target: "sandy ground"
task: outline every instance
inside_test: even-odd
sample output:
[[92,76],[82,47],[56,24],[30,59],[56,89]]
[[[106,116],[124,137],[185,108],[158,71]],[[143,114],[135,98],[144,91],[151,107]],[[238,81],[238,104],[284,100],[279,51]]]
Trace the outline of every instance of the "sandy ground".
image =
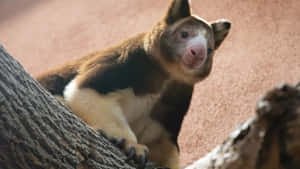
[[[231,131],[238,125],[254,115],[254,106],[261,93],[279,84],[283,81],[293,83],[300,79],[300,11],[300,0],[225,0],[221,1],[213,0],[193,0],[192,5],[194,13],[208,20],[214,20],[220,18],[229,18],[232,22],[232,29],[228,38],[216,54],[213,72],[208,79],[197,84],[190,109],[184,121],[179,140],[181,151],[181,166],[188,164],[202,156],[224,140]],[[153,24],[163,15],[169,1],[153,0],[91,0],[87,1],[77,0],[52,0],[47,1],[25,0],[0,0],[0,41],[9,52],[18,59],[29,72],[34,75],[47,69],[51,68],[95,50],[117,42],[135,33],[149,30]]]

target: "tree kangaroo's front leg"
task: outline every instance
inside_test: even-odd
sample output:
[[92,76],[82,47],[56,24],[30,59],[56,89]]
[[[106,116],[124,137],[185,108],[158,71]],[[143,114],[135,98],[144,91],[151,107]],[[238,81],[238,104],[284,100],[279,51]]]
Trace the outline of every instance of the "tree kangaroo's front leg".
[[141,143],[146,145],[149,149],[149,160],[158,164],[161,166],[167,167],[171,169],[179,169],[179,150],[174,141],[172,141],[170,133],[157,121],[152,119],[151,117],[147,117],[138,122],[132,125],[131,125],[133,130]]
[[144,145],[138,144],[137,139],[135,135],[131,129],[122,111],[122,109],[119,103],[120,96],[116,94],[108,94],[104,95],[100,94],[96,91],[90,88],[77,88],[75,80],[74,80],[68,84],[64,92],[65,101],[67,105],[71,108],[72,112],[85,121],[89,125],[96,130],[101,129],[105,131],[108,135],[120,140],[124,140],[124,147],[125,151],[129,156],[129,158],[133,158],[143,165],[146,161],[148,154],[148,148]]

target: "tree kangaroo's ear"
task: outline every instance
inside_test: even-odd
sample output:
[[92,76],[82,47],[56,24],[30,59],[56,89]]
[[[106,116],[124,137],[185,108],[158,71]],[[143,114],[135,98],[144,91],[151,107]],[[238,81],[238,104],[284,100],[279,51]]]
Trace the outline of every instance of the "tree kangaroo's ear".
[[165,19],[166,23],[168,24],[172,24],[181,19],[186,17],[191,16],[191,11],[189,3],[189,0],[172,0],[172,2],[170,4],[164,19]]
[[222,19],[215,21],[211,23],[213,29],[215,42],[215,49],[217,49],[223,41],[228,34],[231,26],[231,24],[228,20]]

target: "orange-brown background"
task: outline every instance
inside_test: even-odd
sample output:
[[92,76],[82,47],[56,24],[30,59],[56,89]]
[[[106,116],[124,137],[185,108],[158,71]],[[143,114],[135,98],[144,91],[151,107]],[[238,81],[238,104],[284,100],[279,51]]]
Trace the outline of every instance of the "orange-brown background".
[[[194,13],[208,20],[214,20],[220,18],[227,18],[232,21],[232,29],[227,39],[217,53],[212,74],[208,79],[197,84],[190,109],[184,121],[179,140],[181,151],[181,164],[185,165],[199,158],[225,139],[228,134],[235,129],[237,125],[254,115],[254,108],[256,101],[261,94],[268,89],[279,84],[283,81],[293,83],[300,79],[300,0],[193,0],[192,5]],[[69,60],[76,58],[94,50],[102,48],[119,41],[135,33],[149,30],[154,22],[162,16],[170,0],[91,0],[87,1],[79,0],[39,0],[0,0],[0,41],[8,51],[20,61],[29,73],[34,75],[45,70],[59,65]]]

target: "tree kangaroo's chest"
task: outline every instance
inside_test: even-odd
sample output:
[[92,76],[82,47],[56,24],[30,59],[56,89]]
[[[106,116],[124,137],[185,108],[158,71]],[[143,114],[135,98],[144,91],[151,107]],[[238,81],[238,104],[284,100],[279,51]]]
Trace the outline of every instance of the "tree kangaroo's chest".
[[129,89],[124,89],[116,92],[116,94],[120,96],[119,97],[118,101],[122,110],[123,113],[129,123],[135,122],[135,121],[144,119],[145,117],[149,117],[152,110],[154,106],[158,101],[161,95],[160,93],[152,94],[146,94],[141,96],[137,96],[131,88],[127,88]]

